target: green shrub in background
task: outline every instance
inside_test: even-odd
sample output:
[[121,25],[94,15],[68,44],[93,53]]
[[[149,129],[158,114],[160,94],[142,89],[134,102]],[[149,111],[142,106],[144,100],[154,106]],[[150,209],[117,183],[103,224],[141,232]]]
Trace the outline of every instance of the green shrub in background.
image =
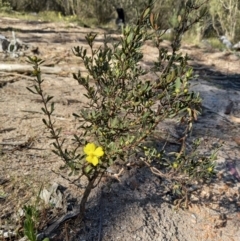
[[[128,162],[130,156],[140,152],[144,153],[142,160],[151,169],[154,174],[170,179],[172,183],[172,191],[177,193],[181,197],[180,200],[188,201],[187,191],[186,187],[192,182],[198,180],[209,180],[214,173],[214,163],[215,153],[208,157],[200,155],[197,150],[198,142],[194,144],[191,151],[187,152],[185,148],[188,136],[201,109],[201,100],[199,96],[189,90],[189,83],[193,77],[193,70],[187,65],[188,57],[178,52],[181,42],[182,35],[195,23],[201,19],[201,6],[196,6],[191,0],[184,4],[175,24],[175,35],[172,39],[172,50],[170,54],[166,48],[161,47],[162,33],[157,23],[157,15],[152,12],[152,2],[142,12],[136,25],[124,27],[122,39],[117,43],[112,43],[106,38],[104,45],[97,49],[93,48],[97,34],[90,33],[85,37],[90,50],[80,47],[74,47],[74,55],[81,58],[88,73],[85,78],[80,71],[72,75],[86,91],[85,95],[88,101],[79,112],[74,114],[79,124],[78,129],[82,129],[82,134],[74,136],[74,143],[70,146],[64,146],[64,140],[61,136],[61,129],[53,126],[52,114],[56,111],[52,96],[46,95],[43,91],[40,65],[43,61],[35,57],[29,57],[29,62],[33,64],[34,85],[28,89],[33,93],[41,96],[43,103],[42,110],[45,116],[43,122],[49,131],[54,147],[54,153],[61,157],[67,165],[74,171],[78,171],[88,179],[88,183],[84,192],[80,206],[80,220],[84,214],[86,202],[91,191],[98,183],[109,167],[118,160],[122,160],[123,166]],[[185,127],[183,134],[181,149],[172,156],[165,153],[164,147],[161,151],[147,144],[149,139],[156,131],[158,124],[168,118],[177,118]],[[142,47],[146,41],[154,41],[158,54],[158,58],[150,72],[156,77],[150,79],[146,77],[147,71],[141,67],[140,63],[143,59]],[[167,168],[162,168],[163,164]]]
[[[80,22],[90,26],[102,26],[103,24],[110,23],[116,16],[115,7],[121,7],[125,10],[126,18],[126,22],[131,24],[136,22],[140,12],[144,9],[147,1],[145,0],[67,0],[44,0],[40,1],[36,0],[0,0],[0,12],[2,11],[9,12],[10,10],[28,12],[37,12],[52,11],[59,12],[64,16],[72,15],[78,18]],[[196,24],[193,27],[189,34],[197,40],[202,40],[202,38],[214,37],[218,37],[221,35],[226,35],[231,41],[235,42],[239,41],[239,17],[240,13],[238,0],[234,0],[230,1],[226,0],[177,0],[158,0],[154,2],[154,7],[153,11],[158,17],[157,23],[163,29],[168,29],[174,27],[173,23],[181,11],[182,7],[187,3],[194,4],[200,6],[203,2],[207,10],[206,17]]]
[[10,3],[7,1],[0,0],[0,12],[4,12],[8,13],[12,11],[12,7]]

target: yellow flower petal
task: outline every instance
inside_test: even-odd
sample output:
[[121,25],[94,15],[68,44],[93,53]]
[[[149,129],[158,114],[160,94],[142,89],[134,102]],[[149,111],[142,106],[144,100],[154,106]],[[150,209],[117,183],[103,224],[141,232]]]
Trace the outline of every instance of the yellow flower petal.
[[97,157],[93,155],[90,155],[86,157],[86,159],[87,161],[95,166],[99,163],[97,162],[99,162]]
[[86,161],[90,163],[95,166],[99,163],[99,158],[104,155],[104,152],[102,147],[95,147],[97,146],[93,143],[88,143],[84,148],[83,150],[86,155]]
[[97,157],[100,157],[104,155],[104,151],[103,151],[102,147],[97,147],[93,154],[94,155]]
[[92,163],[95,167],[99,162],[99,161],[97,157],[95,155],[92,159]]
[[93,156],[91,155],[87,156],[86,157],[87,162],[92,163],[92,160]]
[[88,143],[84,148],[84,153],[87,155],[92,155],[96,148],[95,144],[93,143]]

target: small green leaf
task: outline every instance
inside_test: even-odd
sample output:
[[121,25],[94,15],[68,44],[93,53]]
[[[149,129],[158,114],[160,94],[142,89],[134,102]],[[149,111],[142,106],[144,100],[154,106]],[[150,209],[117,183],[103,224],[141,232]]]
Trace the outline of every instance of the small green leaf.
[[54,102],[51,103],[51,108],[50,113],[51,115],[54,111]]
[[176,93],[178,89],[179,91],[181,87],[181,81],[180,77],[178,77],[175,82],[175,89]]
[[84,172],[87,174],[94,168],[90,165],[88,165],[84,168]]
[[34,91],[28,87],[26,87],[27,89],[28,90],[34,94],[38,94],[39,93]]
[[127,44],[130,44],[133,40],[134,33],[132,31],[127,38]]
[[41,91],[39,87],[35,85],[34,86],[34,87],[37,93],[40,94],[41,94]]
[[47,114],[48,113],[42,106],[41,110],[42,110],[44,114]]
[[49,126],[47,122],[46,119],[42,119],[43,122],[48,128]]
[[47,96],[46,101],[47,104],[53,97],[54,96]]
[[42,241],[50,241],[50,239],[48,238],[44,238],[44,240]]
[[142,14],[143,18],[147,18],[146,17],[150,12],[151,11],[150,7],[149,7],[145,9],[143,15]]

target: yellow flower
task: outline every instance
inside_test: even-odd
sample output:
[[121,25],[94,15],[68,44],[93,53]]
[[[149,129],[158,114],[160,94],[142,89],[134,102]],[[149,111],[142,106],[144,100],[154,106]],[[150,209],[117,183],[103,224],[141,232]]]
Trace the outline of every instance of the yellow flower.
[[87,162],[88,162],[95,166],[99,163],[99,158],[104,155],[104,151],[103,151],[102,147],[95,147],[97,146],[93,143],[88,143],[84,148],[84,152],[87,156],[86,157]]
[[172,167],[176,169],[178,167],[178,163],[176,162],[174,162],[172,166]]
[[207,172],[212,172],[213,170],[212,166],[211,168],[210,166],[207,170],[209,171]]

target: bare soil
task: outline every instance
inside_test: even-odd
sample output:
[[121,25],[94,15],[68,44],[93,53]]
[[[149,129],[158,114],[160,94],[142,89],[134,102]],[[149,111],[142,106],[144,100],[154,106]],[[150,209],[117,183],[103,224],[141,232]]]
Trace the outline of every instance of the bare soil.
[[[106,177],[91,195],[87,207],[86,217],[82,223],[77,223],[70,219],[58,228],[55,235],[51,234],[52,240],[133,241],[211,241],[240,241],[240,168],[239,147],[240,143],[239,126],[237,119],[238,105],[240,101],[240,77],[239,58],[237,53],[221,52],[204,45],[198,46],[183,44],[181,51],[188,54],[191,58],[190,63],[199,77],[192,82],[192,89],[199,92],[203,100],[203,113],[195,124],[191,139],[199,137],[203,140],[201,149],[208,154],[217,143],[224,143],[218,154],[217,167],[218,177],[213,183],[192,194],[193,201],[188,210],[175,210],[172,204],[172,197],[166,190],[164,181],[151,173],[146,167],[138,166],[132,166],[125,170],[118,181],[111,177]],[[57,183],[63,196],[63,204],[57,209],[46,207],[41,217],[41,231],[56,218],[70,211],[79,203],[84,188],[78,187],[72,183],[77,176],[68,176],[69,170],[58,170],[64,163],[51,152],[51,141],[47,138],[48,134],[42,122],[41,102],[38,96],[32,94],[25,88],[32,85],[32,78],[27,71],[23,73],[0,71],[0,80],[0,229],[17,229],[21,234],[22,226],[21,212],[24,205],[35,201],[41,187],[48,190],[53,183]],[[91,31],[98,32],[97,47],[103,43],[105,30],[84,28],[73,25],[67,25],[63,23],[52,23],[37,21],[25,21],[14,18],[0,17],[0,34],[10,38],[12,34],[10,30],[14,27],[17,38],[39,49],[39,57],[47,61],[43,65],[50,67],[61,67],[61,71],[57,74],[42,74],[45,81],[43,86],[47,93],[53,95],[56,103],[56,111],[54,115],[57,126],[63,127],[63,135],[70,143],[72,135],[77,133],[77,124],[72,114],[77,113],[82,107],[85,102],[84,91],[72,77],[72,72],[83,66],[80,60],[72,54],[72,47],[77,46],[86,46],[85,35]],[[176,140],[167,143],[168,148],[175,149],[178,137],[176,121],[169,121],[158,127],[171,134]],[[143,66],[148,68],[150,63],[157,57],[157,52],[151,44],[143,46],[144,58]],[[15,59],[0,52],[0,64],[26,64],[26,55]],[[232,102],[234,106],[234,114],[226,112],[226,107]],[[116,165],[111,172],[117,172],[122,168]],[[115,38],[119,37],[118,32],[110,34]],[[19,240],[20,236],[15,236],[10,240]],[[78,181],[84,187],[85,179]],[[165,40],[162,45],[170,45]]]

